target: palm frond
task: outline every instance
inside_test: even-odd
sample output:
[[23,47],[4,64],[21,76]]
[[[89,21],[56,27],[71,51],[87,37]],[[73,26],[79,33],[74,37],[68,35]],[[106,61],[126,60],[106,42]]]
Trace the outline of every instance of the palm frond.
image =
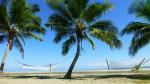
[[64,3],[65,2],[63,2],[59,0],[46,0],[46,2],[50,8],[57,12],[63,16],[71,20],[72,18],[72,17],[69,12]]
[[70,38],[63,43],[62,52],[63,55],[66,55],[69,51],[73,44],[75,44],[76,40],[74,36],[71,36]]
[[[109,21],[103,20],[105,21],[101,21],[95,22],[96,18],[100,16],[105,13],[108,9],[112,8],[112,4],[107,3],[109,2],[103,3],[96,3],[88,4],[89,0],[66,0],[62,1],[58,0],[46,0],[50,8],[54,10],[54,14],[52,14],[49,18],[48,22],[46,25],[46,26],[51,28],[52,30],[52,31],[56,32],[56,36],[54,38],[54,42],[57,43],[68,38],[69,36],[70,39],[69,39],[64,43],[63,48],[64,46],[62,54],[67,54],[69,50],[69,42],[71,38],[70,37],[75,36],[77,36],[73,38],[81,40],[86,40],[91,44],[93,49],[94,49],[94,43],[90,37],[89,36],[88,37],[89,31],[92,36],[102,40],[103,41],[109,45],[110,45],[111,48],[119,48],[121,47],[121,43],[120,40],[118,40],[117,36],[118,32],[117,28]],[[90,24],[94,23],[93,24],[93,25]]]
[[39,5],[35,4],[31,4],[30,6],[29,4],[29,9],[34,13],[41,11],[40,10],[40,9]]
[[18,38],[16,38],[13,44],[14,48],[15,46],[17,50],[18,49],[22,55],[22,58],[24,58],[24,49],[21,43]]
[[38,34],[45,34],[46,30],[46,29],[42,27],[35,24],[26,24],[26,26],[23,26],[25,27],[21,30],[24,32],[30,32]]
[[129,13],[134,14],[138,17],[143,17],[148,20],[150,21],[150,0],[134,0],[129,8]]
[[72,34],[74,30],[70,28],[71,24],[66,18],[58,14],[55,14],[50,16],[47,24],[45,25],[51,28],[51,30],[57,32],[55,37],[53,41],[56,43],[60,42],[63,38],[68,36]]
[[30,18],[26,21],[23,23],[18,25],[17,29],[21,31],[22,32],[30,32],[38,34],[45,34],[46,30],[45,28],[41,27],[41,19],[39,17],[33,16],[35,17]]
[[146,45],[150,42],[150,33],[147,33],[143,35],[138,38],[135,39],[135,38],[132,39],[131,44],[129,50],[129,54],[133,56],[138,52],[138,50]]
[[90,22],[94,20],[96,20],[94,19],[100,16],[105,13],[108,9],[112,8],[112,4],[107,4],[109,3],[102,4],[97,3],[93,4],[89,6],[88,7],[83,14],[83,18],[88,22]]
[[69,37],[70,33],[69,31],[64,31],[60,32],[57,32],[53,40],[55,43],[59,43],[61,40],[66,38]]
[[23,19],[23,14],[27,14],[23,12],[26,12],[26,8],[27,10],[26,5],[26,0],[11,0],[10,4],[10,8],[9,12],[10,16],[9,15],[11,22],[18,24],[17,23],[23,22],[21,21],[25,19]]
[[6,40],[7,42],[7,38],[8,39],[6,35],[0,35],[0,44],[5,42]]
[[150,24],[146,23],[138,22],[132,22],[130,23],[126,26],[127,27],[123,29],[121,33],[121,35],[128,34],[134,34],[140,31],[146,29],[144,28],[150,27]]
[[9,19],[7,15],[7,10],[6,6],[0,5],[0,29],[2,29],[6,31],[7,30],[9,30],[10,24]]
[[57,31],[61,31],[65,29],[66,31],[66,27],[67,28],[72,25],[71,24],[69,21],[70,20],[66,20],[68,19],[58,14],[54,14],[50,16],[48,20],[48,23],[46,25],[47,27],[51,27],[52,30]]
[[29,22],[34,19],[36,18],[33,11],[34,10],[36,9],[33,9],[33,6],[32,8],[29,6],[28,5],[26,1],[27,0],[12,0],[11,3],[10,7],[9,16],[12,24],[13,23],[15,25],[23,25],[25,23]]
[[24,37],[29,38],[33,38],[40,41],[43,41],[43,39],[39,36],[30,32],[26,32],[25,34],[24,32]]
[[131,34],[135,35],[133,36],[129,50],[129,54],[133,56],[137,53],[139,49],[143,47],[147,44],[149,43],[150,37],[149,39],[150,33],[149,34],[150,30],[150,24],[146,23],[136,22],[131,22],[126,28],[122,30],[122,35],[127,34]]
[[18,40],[22,41],[25,46],[25,41],[23,35],[22,36],[19,32],[17,36]]
[[91,44],[93,49],[95,49],[95,47],[94,43],[90,37],[89,37],[87,33],[84,33],[85,37],[90,44]]
[[89,1],[90,0],[65,0],[65,5],[66,3],[67,7],[73,18],[80,18],[80,16],[85,9]]
[[22,43],[25,44],[25,40],[23,39],[29,38],[33,38],[42,41],[44,40],[37,35],[41,34],[45,34],[45,30],[42,26],[41,28],[41,20],[39,16],[38,18],[35,14],[39,9],[37,5],[31,5],[27,4],[26,0],[8,0],[9,1],[9,5],[7,6],[2,4],[5,4],[1,2],[6,1],[8,1],[6,0],[1,0],[0,3],[0,43],[2,43],[6,41],[8,42],[10,50],[14,47],[13,46],[17,48],[23,56],[24,52],[24,50],[22,44]]
[[113,48],[111,49],[116,48],[120,48],[121,46],[121,41],[118,39],[116,34],[111,32],[105,31],[103,31],[98,29],[93,28],[93,29],[89,31],[91,31],[91,35],[96,38],[104,42],[110,46],[110,48]]
[[118,29],[114,26],[112,22],[108,20],[103,20],[105,21],[98,21],[93,24],[92,24],[90,28],[95,28],[105,31],[112,32],[117,34],[118,33]]

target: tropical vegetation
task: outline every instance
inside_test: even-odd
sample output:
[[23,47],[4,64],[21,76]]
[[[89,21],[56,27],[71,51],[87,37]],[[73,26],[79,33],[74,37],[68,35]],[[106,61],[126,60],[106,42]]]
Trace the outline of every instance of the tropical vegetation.
[[134,0],[129,8],[129,12],[130,14],[134,14],[138,17],[142,18],[146,21],[144,22],[130,22],[122,31],[122,35],[129,34],[133,34],[133,36],[129,50],[129,54],[134,56],[138,51],[138,50],[147,45],[150,41],[150,0]]
[[[76,44],[76,53],[70,66],[65,76],[63,77],[66,79],[70,79],[72,75],[73,70],[80,56],[82,49],[82,45],[83,41],[87,41],[92,48],[93,49],[95,49],[95,44],[93,40],[97,39],[105,43],[112,49],[120,49],[122,46],[122,44],[118,37],[119,32],[117,28],[113,23],[112,21],[108,20],[102,20],[101,17],[106,14],[105,13],[109,12],[110,9],[114,7],[108,0],[102,0],[98,2],[90,3],[90,0],[45,0],[50,9],[53,10],[53,14],[50,15],[46,24],[45,25],[52,30],[55,34],[53,41],[57,44],[61,42],[63,42],[62,48],[62,52],[60,52],[64,55],[67,55],[72,47]],[[0,45],[4,43],[8,44],[7,45],[3,56],[2,59],[0,67],[0,76],[3,72],[6,60],[8,56],[10,50],[14,47],[19,50],[22,55],[23,59],[24,57],[24,47],[26,39],[35,39],[40,41],[44,41],[43,40],[40,35],[44,35],[46,30],[41,26],[41,18],[35,14],[41,10],[37,4],[30,4],[25,0],[0,0]],[[133,0],[129,8],[129,14],[134,14],[137,18],[142,18],[146,21],[142,22],[131,22],[122,30],[121,35],[130,34],[134,35],[133,36],[129,50],[129,54],[133,56],[143,47],[147,45],[150,41],[150,0]],[[136,64],[134,68],[137,72],[145,62],[145,58],[137,65]],[[108,70],[110,69],[109,65],[108,60],[106,60],[108,68]]]
[[114,6],[113,5],[107,2],[95,3],[90,4],[89,1],[90,0],[46,0],[46,1],[48,5],[54,12],[52,15],[50,15],[47,23],[46,26],[51,28],[52,31],[56,32],[56,36],[54,38],[54,42],[57,43],[61,42],[63,39],[64,41],[62,48],[62,54],[65,55],[67,54],[72,46],[75,45],[77,46],[76,54],[68,71],[64,77],[66,79],[70,79],[71,77],[72,72],[77,61],[80,55],[81,47],[81,43],[84,41],[88,41],[91,45],[94,50],[95,48],[95,46],[93,41],[92,38],[95,38],[109,45],[111,49],[117,48],[117,49],[121,47],[121,42],[118,38],[118,31],[116,27],[117,26],[114,26],[112,22],[108,20],[99,20],[99,16],[100,17],[110,9]]
[[40,34],[44,34],[45,30],[45,29],[41,27],[41,21],[40,17],[36,16],[36,12],[40,11],[38,5],[34,4],[27,4],[26,0],[1,0],[0,3],[0,43],[7,43],[7,46],[3,57],[2,60],[0,68],[0,73],[3,73],[4,66],[6,61],[6,59],[10,50],[12,50],[13,47],[17,48],[22,54],[23,57],[24,55],[24,51],[23,44],[25,44],[25,39],[33,38],[42,41],[43,39],[38,35]]

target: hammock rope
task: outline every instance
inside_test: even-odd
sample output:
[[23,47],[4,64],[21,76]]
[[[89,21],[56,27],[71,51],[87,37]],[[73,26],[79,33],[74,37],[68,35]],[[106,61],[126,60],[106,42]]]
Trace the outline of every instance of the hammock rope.
[[40,70],[49,70],[50,72],[54,70],[58,65],[59,64],[67,60],[69,58],[66,58],[62,60],[52,64],[45,65],[41,65],[37,66],[23,63],[15,59],[16,62],[21,65],[21,68],[29,69]]

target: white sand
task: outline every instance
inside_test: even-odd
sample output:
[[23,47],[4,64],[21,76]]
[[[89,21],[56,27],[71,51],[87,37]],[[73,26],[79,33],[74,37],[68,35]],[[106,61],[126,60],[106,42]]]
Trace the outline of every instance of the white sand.
[[98,80],[94,80],[90,79],[86,80],[68,80],[54,79],[45,79],[47,80],[43,79],[45,80],[39,79],[1,79],[0,82],[0,84],[126,84],[124,83],[129,84],[135,84],[137,83],[132,83],[132,82],[124,80],[125,79],[120,79],[123,80],[119,82],[119,80],[115,79],[109,79],[105,80],[107,79]]
[[[48,78],[38,78],[38,76],[41,77],[45,77],[43,76],[47,77],[47,76],[49,77],[49,74],[26,74],[16,75],[17,74],[10,75],[6,75],[9,77],[1,78],[0,79],[0,84],[150,84],[150,80],[147,80],[133,79],[125,77],[110,77],[106,78],[104,77],[102,78],[98,76],[105,75],[111,75],[115,73],[108,73],[110,74],[102,73],[98,73],[94,72],[96,73],[91,73],[89,74],[85,73],[81,73],[75,74],[72,76],[76,79],[67,80],[61,79],[58,78],[60,77],[62,78],[64,74],[54,74],[50,75],[53,77]],[[23,78],[14,78],[12,77],[16,77],[19,76],[29,76],[31,77]],[[125,75],[130,74],[132,73],[124,73]],[[119,74],[121,73],[116,73]]]

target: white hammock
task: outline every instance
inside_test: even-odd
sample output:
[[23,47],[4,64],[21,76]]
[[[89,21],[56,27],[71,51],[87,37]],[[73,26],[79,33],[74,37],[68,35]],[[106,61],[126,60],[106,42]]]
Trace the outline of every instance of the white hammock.
[[[142,69],[149,68],[150,66],[144,66],[144,64],[148,63],[150,60],[150,59],[147,59],[146,61],[145,57],[143,60],[138,62],[134,61],[128,62],[119,62],[113,61],[109,61],[109,66],[110,68],[115,70],[120,69],[118,70],[125,69],[134,69],[136,65],[137,66],[138,66]],[[106,64],[105,63],[105,65],[106,65]]]
[[21,68],[30,69],[36,70],[40,70],[45,71],[50,70],[50,67],[46,67],[36,66],[37,67],[33,66],[35,67],[31,66],[27,66],[23,65],[22,67],[21,65]]
[[32,66],[22,65],[21,68],[28,69],[36,70],[47,71],[55,71],[53,70],[57,67],[55,66]]
[[67,60],[67,58],[63,60],[62,60],[56,63],[51,64],[42,66],[35,66],[22,63],[16,60],[15,61],[22,66],[21,67],[21,68],[35,70],[46,71],[50,71],[50,72],[54,71],[54,70],[58,65],[59,64],[65,61],[66,60]]

